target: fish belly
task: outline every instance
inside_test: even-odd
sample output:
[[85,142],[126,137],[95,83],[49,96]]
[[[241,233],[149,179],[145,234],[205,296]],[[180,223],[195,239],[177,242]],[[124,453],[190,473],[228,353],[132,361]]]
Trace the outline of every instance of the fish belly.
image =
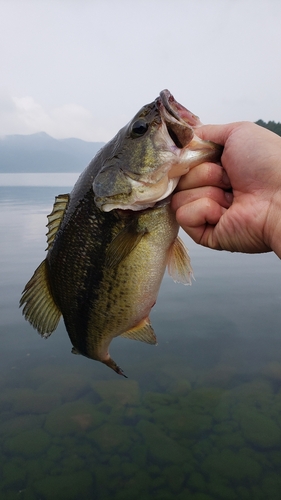
[[106,269],[100,295],[91,311],[89,325],[92,331],[91,338],[97,336],[100,340],[99,346],[94,346],[100,358],[107,352],[110,341],[121,334],[136,327],[147,318],[156,301],[167,263],[169,251],[178,233],[178,226],[168,204],[166,207],[142,215],[140,223],[147,228],[147,232],[133,251],[119,265],[116,269]]

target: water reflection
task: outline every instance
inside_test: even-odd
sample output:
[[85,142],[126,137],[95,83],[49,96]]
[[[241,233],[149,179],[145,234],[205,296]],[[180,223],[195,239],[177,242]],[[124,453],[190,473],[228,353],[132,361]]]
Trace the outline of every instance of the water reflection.
[[48,340],[43,340],[22,318],[18,303],[22,288],[35,268],[44,259],[46,214],[50,212],[55,194],[69,191],[65,188],[1,188],[0,193],[0,227],[1,235],[0,268],[1,275],[0,428],[1,449],[0,454],[1,476],[0,499],[77,499],[151,500],[192,499],[201,500],[254,499],[280,499],[281,432],[280,421],[281,401],[280,268],[278,259],[271,255],[250,256],[230,255],[201,248],[188,241],[196,280],[190,288],[176,285],[166,276],[151,318],[160,344],[156,347],[120,338],[112,342],[112,355],[124,369],[129,379],[121,379],[101,364],[82,357],[71,355],[71,345],[62,323]]

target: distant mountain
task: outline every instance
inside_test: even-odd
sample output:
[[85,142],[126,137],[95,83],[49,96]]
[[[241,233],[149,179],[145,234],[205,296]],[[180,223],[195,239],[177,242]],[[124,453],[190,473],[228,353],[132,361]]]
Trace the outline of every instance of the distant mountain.
[[265,122],[261,119],[256,122],[255,123],[261,126],[270,130],[280,136],[281,136],[281,123],[273,121]]
[[10,135],[0,139],[0,173],[15,173],[22,172],[26,173],[39,172],[81,172],[104,144],[101,142],[88,142],[78,139],[73,138],[56,140],[46,133],[43,132],[30,135]]

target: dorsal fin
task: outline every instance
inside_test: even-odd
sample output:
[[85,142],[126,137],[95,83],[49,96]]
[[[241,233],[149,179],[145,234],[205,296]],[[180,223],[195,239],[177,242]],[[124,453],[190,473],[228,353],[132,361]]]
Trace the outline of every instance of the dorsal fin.
[[48,229],[47,236],[47,251],[51,248],[55,238],[57,232],[61,223],[67,206],[69,201],[69,194],[63,194],[55,197],[55,201],[52,212],[47,216],[48,220],[48,224],[47,225]]
[[144,342],[155,345],[157,344],[157,339],[153,329],[150,322],[149,318],[146,318],[140,322],[137,326],[121,334],[120,336],[134,340],[136,340]]
[[171,248],[169,252],[168,261],[168,271],[170,275],[175,282],[178,282],[191,285],[191,277],[194,278],[189,255],[188,256],[188,251],[185,246],[181,239],[177,237]]
[[20,301],[20,307],[24,305],[23,311],[22,312],[25,317],[31,324],[42,336],[47,337],[55,330],[58,324],[61,314],[60,310],[55,303],[49,285],[46,260],[44,260],[36,270],[32,277],[26,285]]

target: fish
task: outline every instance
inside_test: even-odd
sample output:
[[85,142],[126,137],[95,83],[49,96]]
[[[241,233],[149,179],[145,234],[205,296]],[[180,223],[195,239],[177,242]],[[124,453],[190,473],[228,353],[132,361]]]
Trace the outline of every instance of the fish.
[[204,161],[219,161],[223,148],[212,142],[202,140],[196,136],[196,127],[201,125],[199,118],[176,101],[167,88],[151,103],[142,107],[129,123],[120,130],[115,137],[100,150],[81,174],[70,193],[56,196],[52,212],[48,215],[47,255],[24,288],[20,301],[24,317],[45,339],[56,329],[62,315],[75,354],[80,354],[103,363],[120,375],[127,376],[109,355],[109,345],[114,338],[119,336],[156,345],[157,339],[149,317],[150,312],[156,301],[166,267],[173,280],[185,284],[191,284],[192,270],[188,252],[178,235],[179,229],[175,215],[170,206],[171,197],[182,175]]

